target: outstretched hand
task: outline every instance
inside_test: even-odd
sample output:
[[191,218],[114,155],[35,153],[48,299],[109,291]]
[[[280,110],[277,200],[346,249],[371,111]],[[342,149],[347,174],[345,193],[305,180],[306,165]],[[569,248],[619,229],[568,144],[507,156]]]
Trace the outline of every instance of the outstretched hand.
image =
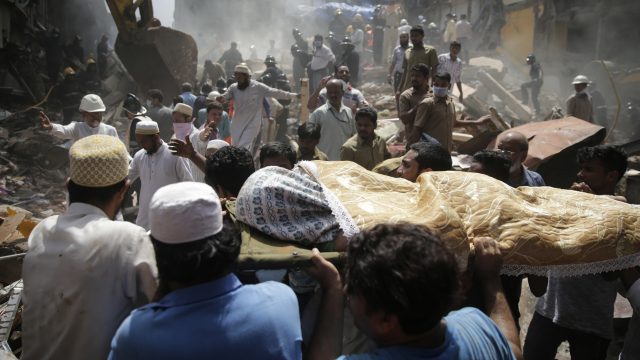
[[40,122],[41,126],[43,129],[48,131],[52,129],[53,127],[51,122],[47,115],[43,112],[41,110],[39,114],[40,116]]
[[188,135],[186,136],[184,141],[176,139],[171,139],[168,145],[171,152],[174,155],[190,159],[194,156],[195,151],[191,142]]

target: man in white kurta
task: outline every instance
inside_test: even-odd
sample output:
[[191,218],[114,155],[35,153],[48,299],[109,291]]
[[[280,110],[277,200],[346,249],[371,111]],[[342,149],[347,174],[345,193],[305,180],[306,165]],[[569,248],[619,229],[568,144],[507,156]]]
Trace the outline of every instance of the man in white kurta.
[[[200,136],[202,130],[198,130],[193,124],[194,119],[192,116],[193,110],[191,106],[182,103],[178,103],[173,110],[172,115],[172,121],[174,132],[172,139],[178,139],[182,141],[188,136],[194,150],[203,156],[206,154],[207,140],[202,140]],[[194,182],[204,182],[205,176],[204,172],[192,163],[189,163]]]
[[51,122],[44,112],[40,112],[41,127],[45,130],[50,131],[52,135],[62,139],[70,139],[76,141],[87,136],[100,134],[118,137],[116,129],[112,126],[102,123],[102,116],[106,108],[103,103],[101,98],[97,95],[93,94],[84,95],[78,110],[82,113],[83,122],[73,122],[67,125],[56,124]]
[[138,144],[143,148],[135,154],[133,159],[129,166],[129,179],[132,181],[139,177],[141,182],[141,187],[138,199],[139,210],[136,220],[136,224],[148,230],[149,226],[148,219],[149,204],[152,196],[158,189],[166,185],[183,181],[194,181],[191,166],[186,159],[173,155],[170,151],[167,144],[159,137],[159,129],[157,123],[149,120],[144,120],[137,123],[136,128],[136,137]]
[[235,77],[238,82],[230,86],[228,90],[224,95],[227,101],[233,100],[233,107],[234,111],[231,123],[231,131],[232,145],[248,149],[253,155],[259,147],[259,137],[262,126],[262,115],[263,101],[265,97],[272,97],[276,99],[291,99],[298,98],[299,94],[292,93],[269,87],[250,78],[251,74],[249,68],[245,65],[237,65],[235,68]]
[[[29,248],[23,264],[22,275],[24,281],[22,327],[23,350],[22,359],[105,359],[108,354],[111,340],[119,325],[133,309],[150,301],[155,291],[157,272],[153,247],[144,229],[127,222],[113,221],[127,188],[128,153],[123,143],[111,136],[95,135],[77,141],[70,149],[71,172],[69,185],[70,207],[65,213],[47,218],[35,227],[28,240]],[[109,188],[110,197],[106,200],[95,197],[93,192],[103,192]]]

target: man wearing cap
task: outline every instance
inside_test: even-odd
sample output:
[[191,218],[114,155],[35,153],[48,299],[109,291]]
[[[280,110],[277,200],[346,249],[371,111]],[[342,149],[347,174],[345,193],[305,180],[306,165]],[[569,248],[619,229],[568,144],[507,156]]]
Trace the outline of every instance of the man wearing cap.
[[251,79],[251,72],[249,68],[246,64],[240,64],[235,67],[234,75],[237,82],[231,85],[228,90],[219,100],[233,100],[234,111],[231,122],[231,137],[233,146],[244,147],[253,153],[257,152],[262,122],[262,110],[265,97],[272,97],[276,99],[292,99],[299,98],[300,95],[273,88]]
[[202,359],[214,357],[229,359],[301,359],[301,331],[296,296],[290,288],[282,284],[270,281],[255,285],[243,285],[232,272],[237,262],[241,244],[240,236],[232,224],[224,224],[220,199],[211,187],[200,183],[187,182],[165,186],[152,197],[150,212],[150,233],[158,264],[160,287],[158,294],[159,300],[134,311],[121,325],[112,341],[110,359]]
[[355,51],[355,47],[349,37],[345,37],[340,44],[342,49],[342,54],[339,59],[337,63],[338,66],[347,66],[350,71],[350,81],[353,86],[357,86],[359,78],[360,62],[360,58],[359,54]]
[[44,112],[40,112],[41,127],[45,130],[50,131],[52,135],[62,139],[69,139],[76,141],[82,138],[92,135],[100,134],[118,137],[116,129],[112,126],[102,123],[102,118],[103,114],[106,109],[102,100],[98,95],[92,94],[87,94],[82,99],[79,108],[83,118],[84,122],[73,122],[67,125],[63,125],[52,123],[48,117]]
[[123,143],[116,138],[104,135],[92,135],[79,140],[70,149],[70,178],[67,183],[70,205],[65,213],[47,218],[35,227],[28,240],[29,249],[24,261],[22,272],[24,282],[22,331],[23,341],[22,359],[105,359],[109,352],[109,344],[119,325],[131,310],[150,301],[156,289],[156,264],[152,245],[144,229],[127,222],[113,221],[127,191],[128,154]]
[[[174,132],[173,138],[183,141],[188,137],[189,141],[198,153],[204,156],[206,151],[207,141],[206,137],[211,133],[211,128],[206,132],[198,130],[193,124],[192,109],[189,105],[182,103],[177,103],[172,112],[172,117]],[[204,181],[204,173],[194,166],[192,168],[192,173],[195,181],[202,182]]]
[[277,67],[277,63],[275,57],[272,55],[267,55],[265,59],[264,63],[266,67],[265,71],[261,74],[260,78],[264,77],[266,75],[271,75],[271,76],[274,80],[277,79],[283,75],[283,71]]
[[568,98],[566,104],[567,111],[566,112],[567,116],[573,116],[589,122],[593,122],[593,109],[591,96],[586,89],[590,82],[586,76],[582,75],[578,75],[574,79],[572,83],[574,85],[575,93]]
[[168,146],[159,136],[159,131],[158,124],[146,117],[136,124],[136,139],[141,148],[134,156],[129,168],[129,179],[132,181],[139,177],[141,182],[141,187],[138,199],[139,209],[136,223],[146,229],[149,229],[149,221],[148,217],[149,203],[154,193],[161,187],[166,185],[183,181],[194,181],[191,165],[183,158],[172,155],[168,148]]

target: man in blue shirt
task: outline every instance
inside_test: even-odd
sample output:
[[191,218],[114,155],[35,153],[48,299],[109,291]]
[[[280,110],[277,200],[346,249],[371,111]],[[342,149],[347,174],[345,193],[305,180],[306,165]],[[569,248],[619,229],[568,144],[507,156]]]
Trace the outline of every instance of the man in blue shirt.
[[537,172],[527,169],[523,164],[527,157],[528,153],[528,140],[522,133],[512,130],[500,134],[497,144],[497,148],[508,153],[511,157],[512,163],[510,170],[510,174],[509,185],[514,187],[523,186],[545,186],[544,180],[542,178]]
[[181,92],[180,96],[183,100],[184,103],[192,107],[192,109],[194,105],[197,98],[197,97],[192,91],[192,86],[190,83],[186,82],[181,85]]
[[160,287],[155,297],[159,300],[132,312],[120,326],[112,341],[110,359],[243,359],[301,359],[301,333],[297,300],[292,290],[283,284],[268,282],[257,285],[243,285],[231,271],[237,260],[241,243],[240,237],[236,230],[223,223],[223,219],[220,200],[211,187],[202,183],[182,182],[160,188],[153,196],[150,206],[150,232],[158,264]]
[[474,241],[476,253],[474,268],[482,282],[487,310],[491,319],[473,307],[450,312],[458,293],[460,280],[459,265],[451,252],[436,234],[421,226],[410,224],[380,224],[362,232],[350,240],[347,250],[344,293],[340,275],[335,267],[321,257],[316,248],[308,272],[318,280],[323,290],[322,305],[308,351],[311,359],[335,359],[340,353],[344,295],[357,327],[377,344],[379,348],[369,353],[339,357],[339,359],[509,359],[522,358],[519,337],[502,290],[499,276],[501,257],[496,240],[481,237]]

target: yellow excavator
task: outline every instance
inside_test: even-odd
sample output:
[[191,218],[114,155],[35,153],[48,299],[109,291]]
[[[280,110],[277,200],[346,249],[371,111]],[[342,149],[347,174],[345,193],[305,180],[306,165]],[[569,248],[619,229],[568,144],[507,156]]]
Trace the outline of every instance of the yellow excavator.
[[115,51],[121,61],[142,91],[153,88],[158,88],[168,95],[176,93],[184,82],[194,83],[196,79],[197,59],[197,46],[193,38],[189,35],[180,31],[161,26],[160,21],[153,16],[153,0],[106,0],[108,7],[119,31],[115,45]]

